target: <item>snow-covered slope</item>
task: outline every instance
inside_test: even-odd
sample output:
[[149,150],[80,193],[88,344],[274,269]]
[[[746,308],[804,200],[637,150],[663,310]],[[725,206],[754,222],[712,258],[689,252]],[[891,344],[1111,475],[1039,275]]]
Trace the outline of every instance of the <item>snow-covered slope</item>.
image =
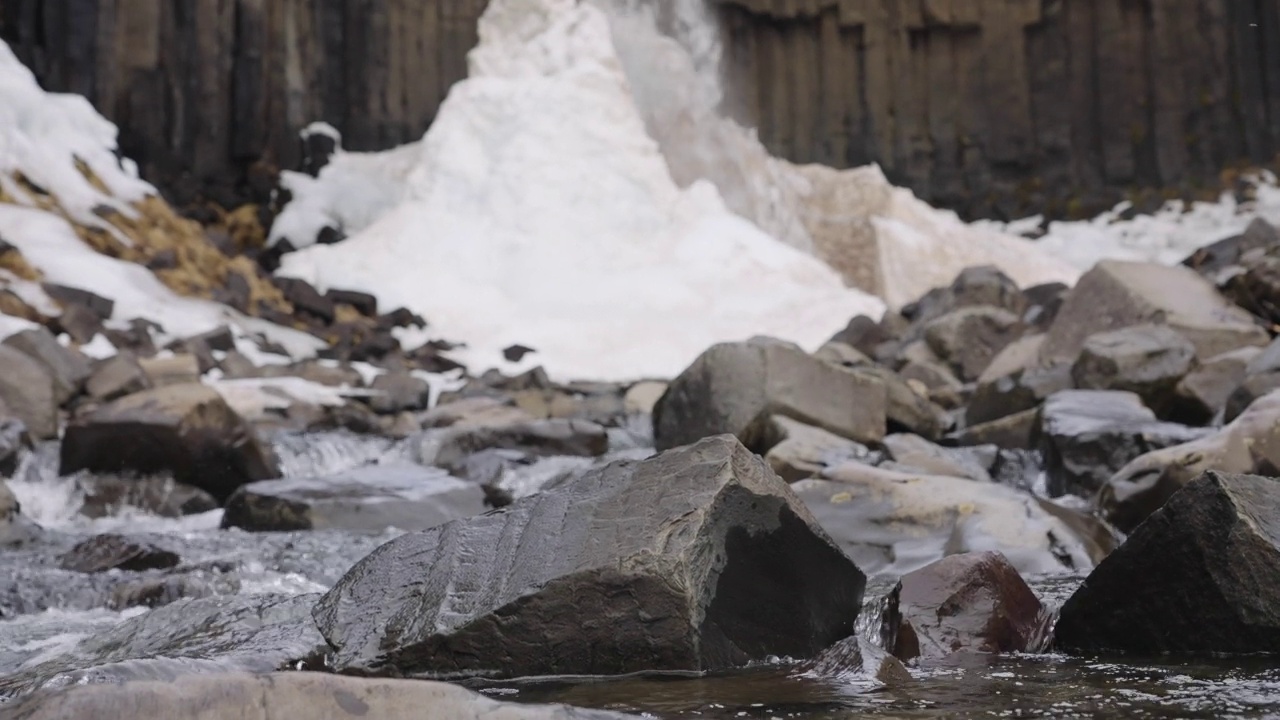
[[[697,181],[684,190],[675,184],[657,144],[648,135],[614,48],[608,20],[596,7],[571,0],[494,0],[479,23],[480,45],[470,54],[470,78],[454,86],[422,143],[416,166],[407,173],[404,201],[340,245],[314,246],[287,256],[281,272],[325,287],[338,286],[373,291],[388,308],[403,304],[423,314],[439,336],[468,343],[460,357],[476,371],[503,364],[500,350],[517,342],[538,350],[528,358],[558,377],[617,379],[675,375],[711,343],[763,334],[781,336],[814,349],[856,313],[881,314],[881,301],[845,287],[837,274],[812,256],[778,241],[726,208],[713,184]],[[320,177],[344,181],[337,169]]]

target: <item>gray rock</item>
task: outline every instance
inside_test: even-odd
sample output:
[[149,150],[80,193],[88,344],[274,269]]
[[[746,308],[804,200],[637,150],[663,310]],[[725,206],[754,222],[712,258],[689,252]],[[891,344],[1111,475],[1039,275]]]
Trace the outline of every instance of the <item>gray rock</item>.
[[86,390],[90,397],[103,401],[115,400],[121,397],[146,390],[152,387],[151,380],[141,365],[137,357],[127,351],[122,351],[114,356],[98,364],[94,369],[86,384]]
[[0,549],[20,546],[38,538],[40,534],[40,528],[22,515],[20,505],[15,497],[4,481],[0,478]]
[[517,450],[533,456],[546,457],[558,455],[592,457],[603,455],[608,449],[608,433],[601,425],[584,420],[554,419],[476,427],[458,426],[423,433],[418,445],[417,461],[426,465],[435,465],[453,472],[464,464],[469,456],[480,451],[494,449]]
[[133,540],[117,534],[101,534],[83,541],[58,558],[59,565],[62,569],[86,573],[97,573],[112,570],[137,571],[172,568],[179,564],[180,558],[176,553],[156,546],[148,542]]
[[854,459],[874,464],[882,459],[882,454],[871,450],[863,445],[818,428],[812,427],[783,416],[773,416],[765,433],[763,444],[769,448],[764,457],[771,469],[787,482],[793,482],[816,475],[826,467]]
[[77,351],[63,346],[58,341],[47,329],[40,327],[19,332],[6,338],[3,344],[27,355],[44,366],[54,381],[55,403],[62,405],[81,391],[90,373],[91,365],[89,359]]
[[619,461],[490,513],[393,540],[355,565],[315,608],[317,624],[333,649],[331,666],[338,671],[383,674],[422,672],[499,677],[559,674],[615,674],[643,670],[706,670],[735,666],[771,655],[808,658],[853,631],[865,582],[864,576],[820,529],[789,487],[731,436],[717,436],[641,461]]
[[1072,381],[1069,364],[1062,363],[1046,365],[1040,364],[1039,355],[1044,339],[1044,335],[1031,335],[1013,342],[997,355],[977,380],[975,389],[966,407],[965,422],[973,426],[1037,407],[1051,394],[1072,387]]
[[1280,388],[1280,371],[1272,371],[1248,376],[1230,393],[1223,408],[1224,414],[1223,418],[1224,422],[1232,422],[1242,414],[1250,406],[1260,398]]
[[833,341],[825,344],[812,355],[816,358],[836,365],[850,368],[873,365],[875,361],[865,354],[848,344]]
[[1032,408],[986,422],[967,426],[950,434],[943,441],[960,446],[985,445],[995,445],[1003,449],[1021,449],[1028,450],[1036,447],[1036,440],[1040,419],[1040,408]]
[[458,399],[448,403],[442,402],[435,407],[421,414],[418,419],[424,429],[455,427],[462,428],[495,427],[533,421],[534,419],[530,414],[515,405],[511,399],[506,397],[476,396]]
[[196,356],[188,353],[183,353],[162,357],[145,358],[137,361],[150,382],[150,387],[158,387],[199,382],[202,373],[201,366]]
[[1280,246],[1280,232],[1263,218],[1255,218],[1242,234],[1227,238],[1198,249],[1182,262],[1183,264],[1198,271],[1207,278],[1213,278],[1223,271],[1239,266],[1247,254],[1259,250],[1265,252]]
[[883,383],[810,356],[793,344],[761,337],[747,342],[717,344],[706,351],[675,379],[653,410],[655,444],[661,450],[687,444],[706,437],[730,432],[749,447],[754,446],[760,428],[772,415],[783,415],[859,442],[878,442],[886,430],[886,392]]
[[1155,655],[1166,653],[1273,653],[1280,644],[1280,484],[1273,478],[1210,472],[1185,486],[1133,531],[1124,544],[1101,563],[1062,607],[1055,631],[1055,646],[1073,652],[1119,651]]
[[431,388],[425,380],[402,372],[381,374],[375,378],[370,387],[377,394],[371,398],[370,404],[374,411],[383,414],[393,414],[407,410],[411,411],[425,409],[429,402]]
[[1273,391],[1257,399],[1238,417],[1226,426],[1200,439],[1147,453],[1127,464],[1112,476],[1098,494],[1096,503],[1103,517],[1122,532],[1129,532],[1159,508],[1181,488],[1206,471],[1213,470],[1229,473],[1280,475],[1280,391]]
[[[0,678],[0,695],[96,683],[109,684],[130,680],[163,677],[168,680],[186,674],[215,670],[223,672],[241,671],[259,673],[295,668],[300,661],[320,658],[325,645],[310,615],[318,594],[282,595],[258,594],[185,599],[128,619],[104,631],[85,638],[69,650]],[[135,717],[153,716],[145,713]]]
[[942,447],[916,435],[906,434],[895,434],[885,437],[884,444],[895,465],[883,465],[887,468],[921,472],[932,475],[959,477],[985,482],[993,481],[990,472],[996,460],[998,450],[993,445],[956,448]]
[[280,476],[272,451],[257,438],[252,428],[236,414],[216,391],[202,384],[168,386],[130,395],[100,407],[67,425],[61,448],[60,473],[66,475],[82,470],[110,473],[129,472],[144,475],[171,472],[177,481],[203,489],[223,502],[241,484]]
[[877,347],[884,343],[897,339],[901,328],[893,328],[892,318],[897,317],[891,312],[886,312],[884,321],[878,322],[866,316],[859,315],[851,319],[845,328],[838,332],[831,338],[830,342],[839,343],[851,347],[866,356],[875,356]]
[[58,415],[54,380],[51,373],[44,364],[33,359],[28,355],[12,347],[0,345],[0,400],[11,415],[21,419],[34,439],[54,439],[58,433]]
[[937,356],[948,364],[960,379],[967,381],[976,380],[999,353],[1027,330],[1018,316],[1004,309],[987,306],[973,306],[959,309],[930,321],[924,328],[924,339]]
[[1104,390],[1066,390],[1050,396],[1042,409],[1040,437],[1049,494],[1054,497],[1069,493],[1090,497],[1127,463],[1150,451],[1169,447],[1205,437],[1213,431],[1159,421],[1135,393]]
[[107,475],[86,475],[79,478],[77,483],[84,495],[80,514],[90,518],[99,518],[119,514],[123,507],[136,508],[161,517],[174,518],[206,512],[220,507],[220,503],[206,491],[174,481],[171,477],[161,475],[141,477],[123,477]]
[[11,417],[4,417],[8,410],[0,402],[0,476],[9,477],[17,470],[23,452],[28,451],[32,448],[32,441],[24,423],[19,419]]
[[483,493],[478,485],[453,478],[441,470],[405,463],[365,466],[327,477],[293,478],[255,482],[240,487],[228,500],[222,522],[222,527],[237,527],[251,531],[279,531],[336,529],[362,531],[380,531],[392,527],[408,531],[422,530],[453,520],[484,512]]
[[262,675],[222,672],[199,675],[181,675],[173,679],[139,679],[111,685],[83,685],[35,695],[16,704],[10,711],[12,720],[61,720],[65,718],[92,718],[96,720],[132,720],[143,718],[218,720],[268,720],[284,718],[306,718],[310,720],[348,720],[359,717],[381,720],[619,720],[636,717],[607,711],[579,709],[561,705],[536,705],[499,702],[459,686],[430,681],[354,678],[322,673],[293,672]]
[[828,533],[863,570],[877,576],[902,576],[950,554],[997,549],[1021,572],[1031,574],[1054,574],[1093,567],[1093,560],[1087,544],[1070,524],[1044,509],[1033,495],[999,484],[925,473],[900,471],[850,462],[824,470],[819,479],[800,480],[791,486]]
[[920,392],[895,373],[885,368],[873,365],[849,368],[850,373],[879,382],[884,385],[886,396],[886,418],[888,428],[899,431],[908,431],[936,441],[954,423],[943,409],[932,402],[926,394]]
[[1261,351],[1255,347],[1246,347],[1207,359],[1181,379],[1175,389],[1173,403],[1167,418],[1176,422],[1192,425],[1204,425],[1213,421],[1219,414],[1224,412],[1229,398],[1246,378],[1248,365]]
[[1280,371],[1280,339],[1277,339],[1258,352],[1254,357],[1250,359],[1246,367],[1246,375],[1257,375]]
[[974,266],[963,269],[948,287],[933,290],[903,311],[917,324],[924,323],[962,308],[983,306],[999,308],[1020,317],[1027,310],[1027,299],[1014,281],[994,266]]
[[1261,346],[1270,342],[1267,333],[1256,325],[1249,314],[1228,301],[1207,281],[1188,268],[1150,263],[1104,260],[1082,276],[1071,291],[1049,330],[1042,352],[1042,359],[1074,362],[1088,337],[1101,332],[1150,323],[1165,323],[1195,345],[1197,358],[1209,358],[1244,346]]
[[1197,352],[1191,342],[1168,326],[1147,324],[1132,326],[1089,336],[1084,343],[1079,357],[1071,369],[1076,388],[1098,390],[1117,390],[1135,392],[1158,417],[1166,417],[1173,404],[1175,386],[1192,370]]

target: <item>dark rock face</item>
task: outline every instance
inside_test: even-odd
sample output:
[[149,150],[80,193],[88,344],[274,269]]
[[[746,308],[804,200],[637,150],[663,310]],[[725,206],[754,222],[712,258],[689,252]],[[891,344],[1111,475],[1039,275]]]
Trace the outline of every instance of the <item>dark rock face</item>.
[[108,320],[112,317],[114,310],[114,301],[86,290],[48,282],[42,283],[42,287],[49,296],[63,306],[78,305],[88,308],[101,320]]
[[54,382],[55,402],[61,405],[80,391],[90,373],[90,361],[77,351],[62,346],[50,332],[42,327],[17,333],[5,339],[3,344],[24,353],[43,365],[48,371]]
[[277,286],[295,309],[327,324],[332,323],[336,317],[334,300],[321,294],[309,283],[303,280],[292,278],[277,278],[271,280]]
[[337,529],[378,531],[393,527],[409,531],[423,530],[453,520],[479,514],[484,511],[483,492],[478,485],[453,478],[440,470],[409,464],[367,466],[329,477],[284,479],[255,482],[240,487],[228,500],[222,523],[223,527],[237,527],[252,531],[276,531]]
[[749,447],[755,446],[758,429],[773,415],[783,415],[859,442],[877,442],[886,432],[886,391],[882,383],[810,356],[794,344],[760,337],[747,342],[717,344],[706,351],[670,385],[653,410],[655,445],[661,450],[691,443],[703,438],[724,433],[732,434]]
[[14,416],[22,420],[33,437],[40,439],[56,438],[58,431],[57,405],[53,377],[43,365],[24,353],[11,347],[0,345],[0,402]]
[[19,546],[38,537],[40,531],[39,527],[21,515],[20,506],[12,492],[4,482],[0,479],[0,549]]
[[92,718],[96,720],[134,720],[138,718],[198,718],[202,720],[245,720],[249,718],[308,718],[312,720],[363,718],[382,720],[419,720],[426,717],[453,720],[628,720],[636,717],[607,711],[581,709],[560,705],[538,705],[503,703],[457,685],[419,680],[366,679],[311,672],[290,672],[261,675],[221,672],[155,679],[140,678],[113,685],[89,684],[34,695],[14,705],[12,720],[61,720],[67,718]]
[[58,558],[60,567],[77,572],[94,573],[116,569],[130,571],[140,571],[171,568],[179,565],[180,559],[177,554],[144,542],[135,541],[117,534],[101,534],[82,542]]
[[358,563],[317,605],[315,619],[334,651],[332,665],[342,671],[379,674],[423,672],[507,676],[550,674],[614,674],[642,670],[703,670],[728,667],[771,654],[810,657],[853,631],[866,578],[818,527],[804,505],[761,461],[730,436],[717,436],[639,462],[619,461],[494,512],[392,540]]
[[889,595],[888,604],[882,616],[881,635],[885,647],[901,660],[939,661],[958,652],[988,653],[1037,651],[1048,637],[1048,616],[1039,600],[1004,556],[994,551],[949,556],[904,576]]
[[1134,391],[1159,417],[1166,417],[1174,402],[1174,388],[1191,370],[1195,362],[1195,348],[1185,337],[1165,325],[1138,325],[1093,335],[1085,340],[1081,353],[1072,368],[1072,377],[1078,389]]
[[1252,251],[1270,249],[1280,247],[1280,233],[1263,218],[1255,218],[1242,234],[1230,237],[1197,250],[1184,260],[1183,264],[1196,270],[1208,278],[1215,279],[1222,271],[1232,269],[1240,266],[1244,257]]
[[280,474],[270,450],[258,440],[250,426],[232,410],[215,390],[201,384],[171,386],[129,395],[99,408],[67,425],[61,449],[60,471],[63,475],[86,469],[95,472],[132,472],[144,475],[171,471],[177,481],[206,490],[222,502],[238,487],[246,483],[276,477]]
[[1280,645],[1280,482],[1271,478],[1210,472],[1187,485],[1137,528],[1120,548],[1101,563],[1063,606],[1055,632],[1055,645],[1063,650],[1089,652],[1116,651],[1147,654],[1174,652],[1211,652],[1234,653],[1275,652]]
[[201,489],[179,483],[167,476],[127,477],[105,476],[87,476],[78,479],[78,483],[84,492],[84,502],[79,513],[91,518],[98,518],[117,513],[121,506],[135,507],[159,516],[172,518],[201,513],[218,508],[220,504],[213,496]]
[[1041,443],[1050,494],[1055,496],[1069,493],[1088,496],[1104,485],[1111,476],[1133,460],[1150,451],[1177,445],[1208,436],[1214,431],[1158,421],[1137,395],[1129,392],[1104,390],[1068,390],[1051,395],[1041,410]]
[[0,476],[9,477],[16,471],[22,452],[32,447],[31,439],[24,423],[16,418],[0,417]]

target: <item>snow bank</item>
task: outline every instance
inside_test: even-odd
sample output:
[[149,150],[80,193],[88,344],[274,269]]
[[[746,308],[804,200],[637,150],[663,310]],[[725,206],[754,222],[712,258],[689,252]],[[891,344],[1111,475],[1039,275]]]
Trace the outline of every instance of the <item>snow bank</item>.
[[[479,23],[480,44],[469,56],[470,78],[454,86],[422,143],[416,164],[406,173],[403,202],[342,244],[312,247],[285,257],[282,274],[304,278],[321,287],[353,288],[374,293],[385,307],[404,305],[426,316],[436,334],[468,343],[458,357],[476,371],[505,366],[500,350],[517,342],[537,349],[530,357],[558,377],[625,379],[675,375],[710,344],[768,333],[814,348],[857,313],[878,316],[884,308],[880,300],[844,287],[838,275],[815,258],[777,241],[726,207],[713,184],[699,181],[682,190],[674,182],[658,146],[648,135],[614,48],[608,19],[597,7],[568,0],[494,0]],[[343,176],[333,163],[329,179]]]

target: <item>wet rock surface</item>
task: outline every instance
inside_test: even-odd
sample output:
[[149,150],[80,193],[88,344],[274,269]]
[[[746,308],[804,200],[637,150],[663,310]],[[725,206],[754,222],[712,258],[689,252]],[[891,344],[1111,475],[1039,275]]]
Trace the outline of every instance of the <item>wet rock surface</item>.
[[1280,644],[1280,485],[1274,478],[1208,472],[1185,486],[1133,531],[1125,543],[1098,566],[1062,607],[1055,631],[1055,645],[1063,650],[1092,652],[1113,651],[1147,654],[1170,652],[1273,653]]
[[730,436],[718,436],[638,462],[617,462],[495,512],[397,539],[358,563],[316,607],[316,622],[333,649],[335,668],[377,674],[424,672],[479,675],[612,674],[637,670],[703,670],[737,665],[772,654],[807,658],[852,632],[866,579],[814,522],[805,507],[767,467]]
[[113,570],[138,571],[170,568],[179,564],[180,558],[176,553],[150,544],[114,534],[99,535],[82,542],[58,558],[59,565],[62,569],[85,573],[95,573]]
[[942,660],[961,652],[988,653],[1038,651],[1047,640],[1050,615],[1013,566],[998,552],[981,552],[950,556],[903,576],[890,594],[881,622],[881,637],[885,647],[901,660],[924,662]]
[[484,512],[484,493],[478,485],[457,479],[440,470],[407,463],[363,466],[333,476],[260,481],[242,486],[229,498],[222,521],[223,527],[236,527],[251,531],[279,531],[332,529],[379,531],[392,527],[408,531],[423,530],[453,520]]

